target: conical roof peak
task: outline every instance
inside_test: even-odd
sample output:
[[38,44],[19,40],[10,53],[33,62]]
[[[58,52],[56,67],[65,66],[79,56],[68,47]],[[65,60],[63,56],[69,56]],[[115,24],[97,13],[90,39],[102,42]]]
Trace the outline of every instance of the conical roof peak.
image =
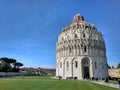
[[73,19],[73,23],[76,22],[80,21],[84,21],[84,17],[82,15],[78,14],[76,14]]

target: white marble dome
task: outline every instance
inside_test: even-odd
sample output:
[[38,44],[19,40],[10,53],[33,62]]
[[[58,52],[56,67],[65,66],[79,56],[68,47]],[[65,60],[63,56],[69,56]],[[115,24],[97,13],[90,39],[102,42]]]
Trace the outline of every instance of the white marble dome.
[[73,19],[72,23],[64,28],[63,28],[61,33],[58,38],[58,41],[56,45],[56,77],[60,77],[63,79],[74,78],[79,79],[90,78],[94,77],[95,78],[102,79],[108,77],[107,61],[106,56],[106,49],[104,40],[101,32],[98,31],[96,27],[92,24],[89,23],[85,21],[84,20],[83,16],[82,16],[79,14],[77,14]]

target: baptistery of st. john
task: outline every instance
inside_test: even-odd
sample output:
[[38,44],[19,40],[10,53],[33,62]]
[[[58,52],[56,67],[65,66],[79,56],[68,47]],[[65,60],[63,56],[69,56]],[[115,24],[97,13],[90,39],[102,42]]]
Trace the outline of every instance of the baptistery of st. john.
[[106,50],[105,43],[101,32],[98,31],[96,27],[92,24],[89,23],[84,20],[83,16],[79,15],[81,14],[76,14],[78,15],[74,16],[72,23],[64,28],[61,33],[58,37],[58,40],[56,46],[56,77],[60,77],[63,79],[71,78],[82,79],[95,77],[94,78],[102,79],[108,77],[108,70],[107,65]]

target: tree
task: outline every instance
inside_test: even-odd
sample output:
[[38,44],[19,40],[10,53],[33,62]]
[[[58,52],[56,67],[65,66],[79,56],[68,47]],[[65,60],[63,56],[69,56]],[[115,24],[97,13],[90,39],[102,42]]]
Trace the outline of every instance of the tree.
[[19,67],[23,66],[23,64],[19,62],[15,62],[14,65],[13,71],[16,72],[20,71],[19,70]]
[[11,58],[3,57],[1,58],[0,59],[0,71],[3,72],[18,72],[19,71],[19,67],[23,66],[23,64],[19,62],[16,62],[17,60]]
[[12,70],[14,66],[14,62],[15,64],[17,60],[10,58],[9,60],[9,64],[12,68]]
[[117,68],[120,68],[120,63],[118,63]]
[[111,67],[114,69],[114,66]]
[[6,57],[2,57],[4,58],[0,58],[1,63],[0,70],[0,71],[4,72],[8,72],[11,68],[9,64],[9,59]]
[[107,65],[110,70],[111,67],[111,65],[110,67],[107,63]]
[[3,72],[8,72],[9,67],[8,63],[4,62],[6,61],[1,61],[0,67],[0,71]]

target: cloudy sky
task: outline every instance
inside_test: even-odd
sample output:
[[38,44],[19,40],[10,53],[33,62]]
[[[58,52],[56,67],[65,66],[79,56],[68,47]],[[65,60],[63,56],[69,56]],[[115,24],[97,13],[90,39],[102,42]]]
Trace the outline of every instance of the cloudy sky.
[[79,13],[84,16],[85,20],[95,25],[100,32],[102,32],[106,43],[108,64],[112,66],[116,66],[119,61],[120,63],[120,0],[0,0],[0,57],[5,57],[14,58],[18,61],[23,63],[25,67],[55,67],[56,59],[56,44],[58,36],[61,32],[61,29],[70,24],[74,16]]

